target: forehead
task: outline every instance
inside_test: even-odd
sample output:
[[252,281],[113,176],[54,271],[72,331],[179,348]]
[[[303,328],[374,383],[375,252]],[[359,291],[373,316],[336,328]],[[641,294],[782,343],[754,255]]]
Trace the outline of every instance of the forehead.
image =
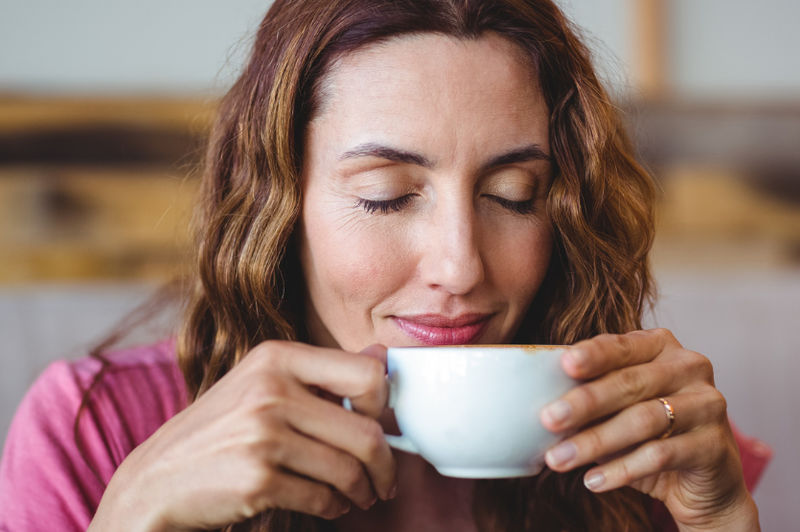
[[487,141],[476,138],[500,135],[505,141],[524,143],[546,141],[548,114],[531,62],[519,46],[491,32],[477,39],[458,39],[437,34],[405,36],[360,49],[339,59],[332,67],[324,82],[320,112],[311,124],[312,129],[333,127],[340,142],[372,141],[374,136],[392,136],[395,141],[405,139],[418,144],[445,137],[457,142],[463,139],[478,149],[490,147],[474,145]]
[[437,80],[458,78],[468,73],[471,82],[494,80],[501,84],[520,82],[525,85],[533,84],[538,90],[538,83],[531,59],[519,45],[493,32],[488,32],[482,36],[472,39],[465,39],[439,34],[429,33],[399,36],[376,44],[364,46],[335,60],[329,69],[323,84],[326,88],[325,94],[329,99],[335,89],[339,89],[354,77],[361,77],[361,81],[368,81],[367,76],[381,82],[426,81],[434,84]]

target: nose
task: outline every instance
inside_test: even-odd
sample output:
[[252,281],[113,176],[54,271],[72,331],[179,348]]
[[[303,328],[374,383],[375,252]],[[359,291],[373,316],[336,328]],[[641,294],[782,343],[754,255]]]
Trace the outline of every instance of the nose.
[[422,277],[427,286],[444,290],[455,295],[463,295],[468,293],[484,281],[484,265],[481,253],[480,230],[477,217],[470,197],[470,201],[450,202],[438,201],[433,218],[424,231],[424,255],[421,261]]

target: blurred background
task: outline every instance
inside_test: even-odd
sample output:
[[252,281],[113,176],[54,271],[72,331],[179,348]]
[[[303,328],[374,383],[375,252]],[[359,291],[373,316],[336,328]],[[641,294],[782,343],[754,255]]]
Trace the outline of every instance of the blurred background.
[[[162,283],[186,269],[191,207],[197,185],[195,167],[217,100],[237,74],[269,0],[140,0],[136,2],[30,0],[0,3],[0,446],[19,399],[48,362],[59,357],[78,357]],[[800,4],[795,0],[561,0],[564,10],[581,26],[635,140],[638,156],[660,183],[659,231],[653,260],[662,298],[647,323],[671,328],[686,347],[706,354],[715,363],[717,384],[729,400],[729,414],[741,430],[773,447],[775,456],[756,492],[764,530],[794,530],[800,520],[800,508],[792,497],[800,492],[800,356],[800,65],[795,54],[800,48]]]

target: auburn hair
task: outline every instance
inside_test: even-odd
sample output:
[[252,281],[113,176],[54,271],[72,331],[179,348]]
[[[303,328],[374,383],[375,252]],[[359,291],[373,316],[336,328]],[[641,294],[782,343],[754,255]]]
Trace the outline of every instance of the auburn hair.
[[[247,65],[220,105],[205,157],[196,229],[195,275],[176,349],[191,401],[202,395],[260,342],[271,339],[308,340],[303,321],[303,280],[291,238],[301,202],[299,180],[305,128],[320,108],[325,77],[335,60],[364,46],[405,35],[433,33],[460,39],[477,39],[491,31],[516,44],[530,62],[549,110],[550,152],[557,168],[547,202],[555,239],[555,249],[546,277],[514,340],[523,343],[569,344],[602,333],[624,333],[641,327],[641,316],[654,291],[647,258],[653,238],[655,187],[649,175],[636,163],[619,115],[593,69],[590,52],[553,0],[275,0],[260,25]],[[596,495],[582,487],[584,468],[561,475],[548,470],[526,479],[478,481],[472,509],[479,529],[487,532],[516,531],[650,530],[643,496],[629,488]],[[313,531],[331,529],[331,523],[305,515],[270,509],[258,517],[225,528],[230,531]]]

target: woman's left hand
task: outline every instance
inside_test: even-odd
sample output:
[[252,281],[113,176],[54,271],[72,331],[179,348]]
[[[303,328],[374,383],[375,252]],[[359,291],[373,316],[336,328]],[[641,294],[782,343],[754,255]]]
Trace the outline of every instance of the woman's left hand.
[[[575,344],[562,355],[562,367],[572,378],[586,381],[543,409],[541,419],[547,429],[556,432],[569,431],[575,433],[546,453],[546,463],[553,471],[564,472],[594,462],[602,465],[591,468],[583,478],[588,489],[599,493],[628,485],[664,502],[681,530],[759,530],[757,509],[746,488],[737,446],[727,416],[725,399],[715,387],[712,366],[706,357],[683,348],[668,330],[657,329],[618,335],[603,335]],[[664,398],[674,410],[674,425],[670,423],[667,408],[658,398]],[[662,438],[671,427],[670,437]]]

